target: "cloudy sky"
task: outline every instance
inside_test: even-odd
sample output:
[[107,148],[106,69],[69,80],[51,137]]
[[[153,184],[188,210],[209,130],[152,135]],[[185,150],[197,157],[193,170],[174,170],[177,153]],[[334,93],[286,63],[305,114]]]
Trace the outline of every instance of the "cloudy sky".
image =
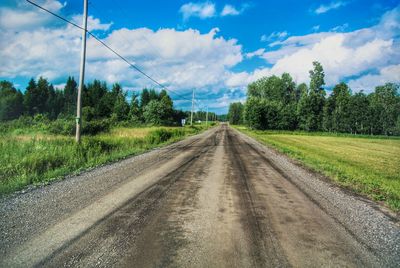
[[[195,89],[199,110],[208,105],[211,111],[225,113],[230,102],[244,100],[248,83],[264,76],[289,72],[297,82],[309,82],[308,73],[314,60],[320,61],[325,69],[327,90],[340,81],[346,81],[354,91],[371,92],[375,86],[387,82],[400,82],[400,5],[398,0],[345,0],[321,1],[291,0],[269,1],[258,0],[248,1],[186,1],[178,0],[128,1],[118,0],[110,1],[90,0],[89,5],[89,30],[118,52],[158,81],[172,90],[171,94],[178,108],[189,109],[192,89]],[[2,0],[0,4],[0,78],[12,81],[22,91],[31,77],[45,76],[55,85],[62,86],[70,74],[78,79],[80,55],[81,31],[21,0]],[[120,82],[127,91],[139,90],[143,87],[157,87],[153,83],[134,70],[89,36],[87,49],[86,82],[96,78],[111,83]],[[35,2],[81,25],[82,1],[74,0],[59,1],[51,0],[35,0]]]

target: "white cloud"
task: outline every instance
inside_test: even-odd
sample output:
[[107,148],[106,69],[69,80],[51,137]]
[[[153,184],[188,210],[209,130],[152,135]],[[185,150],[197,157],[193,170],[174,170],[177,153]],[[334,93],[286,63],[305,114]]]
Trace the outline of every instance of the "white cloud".
[[245,54],[246,58],[252,58],[256,56],[261,56],[265,53],[265,49],[263,48],[261,48],[255,51],[251,52]]
[[228,107],[230,103],[235,102],[240,102],[244,103],[246,99],[246,97],[235,97],[233,98],[230,94],[224,93],[220,98],[216,99],[216,101],[212,103],[211,107],[214,108],[221,108]]
[[392,65],[385,67],[380,70],[378,74],[368,74],[355,79],[350,80],[349,83],[350,89],[351,87],[354,92],[358,92],[364,89],[367,93],[371,92],[374,87],[390,82],[396,83],[400,83],[400,64],[396,65]]
[[[33,10],[31,5],[25,2],[18,2],[18,7],[10,8],[12,7],[4,7],[0,9],[0,28],[12,30],[22,30],[33,29],[40,26],[47,25],[56,20],[55,18],[41,10]],[[66,5],[54,0],[37,1],[38,4],[54,12],[58,12]]]
[[191,2],[181,6],[180,11],[183,15],[183,19],[186,20],[190,18],[191,17],[198,17],[202,19],[213,17],[216,15],[216,11],[215,4],[211,2],[195,3]]
[[[201,33],[197,30],[189,29],[182,31],[178,31],[174,29],[160,29],[156,31],[147,28],[131,29],[122,28],[108,32],[112,23],[103,23],[97,18],[89,17],[88,23],[89,29],[101,32],[102,40],[132,62],[137,65],[160,82],[174,89],[182,90],[194,87],[212,87],[217,88],[222,82],[227,70],[238,63],[243,59],[241,46],[237,44],[237,40],[219,37],[217,27],[205,33]],[[59,81],[69,75],[77,75],[79,68],[79,63],[81,40],[80,41],[81,31],[70,25],[51,27],[44,22],[41,26],[34,29],[16,31],[5,28],[0,28],[0,57],[2,61],[0,68],[0,76],[12,78],[17,76],[36,77],[41,75],[53,80]],[[110,83],[119,81],[128,87],[156,86],[154,84],[132,69],[124,62],[119,59],[89,36],[87,44],[87,56],[86,77],[88,81],[94,78],[105,80]],[[80,22],[81,16],[77,15],[71,17],[75,21]]]
[[[333,31],[316,33],[300,36],[288,36],[287,31],[275,32],[261,38],[272,42],[266,48],[262,48],[243,54],[242,47],[237,40],[225,38],[219,35],[217,27],[205,33],[194,29],[179,30],[173,29],[163,29],[153,30],[146,28],[131,29],[125,28],[111,29],[112,23],[104,22],[94,17],[89,17],[89,30],[97,31],[104,41],[157,80],[175,91],[184,92],[196,87],[198,93],[205,95],[212,93],[229,96],[234,99],[241,99],[247,84],[264,76],[289,72],[297,82],[309,82],[308,72],[312,67],[312,61],[319,60],[325,69],[327,86],[331,86],[340,81],[350,79],[349,84],[356,90],[370,90],[378,84],[390,81],[399,81],[400,51],[400,7],[383,14],[379,23],[372,27],[346,33]],[[48,20],[40,20],[44,15],[40,10],[24,7],[19,9],[0,8],[0,14],[6,13],[9,18],[21,21],[12,27],[4,27],[9,22],[0,18],[0,55],[1,61],[0,76],[5,78],[45,76],[56,83],[62,83],[67,75],[78,75],[81,40],[81,31],[70,25],[58,24]],[[141,75],[96,42],[93,38],[89,37],[88,41],[86,81],[96,78],[112,83],[120,82],[127,88],[155,87],[153,83]],[[254,70],[235,72],[231,69],[242,61],[254,57],[260,57],[268,63],[270,67],[260,67]],[[56,1],[47,1],[55,6],[62,13],[63,4]],[[73,14],[70,18],[80,24],[81,16]],[[32,19],[30,23],[21,19],[22,13]],[[214,5],[214,12],[197,13],[218,16]],[[242,95],[233,95],[231,89],[238,89]],[[218,105],[225,105],[226,99],[218,99]]]
[[311,28],[312,30],[312,31],[316,32],[319,31],[320,27],[320,25],[316,25]]
[[335,32],[343,32],[347,29],[349,25],[348,23],[344,23],[344,24],[333,27],[330,31]]
[[241,14],[251,6],[249,3],[246,3],[242,4],[240,9],[237,8],[231,5],[227,4],[224,7],[220,14],[222,16],[232,16],[239,15]]
[[327,12],[331,10],[337,9],[343,6],[347,5],[347,2],[341,1],[334,1],[326,5],[320,5],[316,10],[315,8],[314,13],[318,14],[322,14]]
[[240,8],[234,6],[229,4],[225,4],[221,12],[217,12],[215,3],[208,1],[205,2],[201,2],[195,3],[192,2],[182,5],[179,11],[183,15],[183,19],[186,20],[192,17],[197,17],[203,19],[219,16],[223,17],[228,16],[236,16],[241,14],[252,5],[246,3],[242,4]]
[[[101,23],[99,19],[97,18],[92,17],[94,16],[89,15],[87,19],[88,19],[87,24],[87,29],[90,31],[100,30],[101,31],[108,31],[113,23]],[[78,25],[81,25],[82,23],[82,15],[74,15],[72,18],[72,22],[73,22]]]
[[262,42],[268,42],[272,41],[281,40],[288,36],[288,32],[287,31],[283,31],[281,32],[273,32],[269,35],[270,36],[262,35],[260,39]]
[[[280,75],[284,72],[289,72],[297,82],[309,82],[309,71],[312,67],[312,62],[316,60],[321,62],[325,70],[327,86],[331,86],[350,77],[358,76],[367,73],[366,75],[352,81],[352,85],[371,91],[380,82],[391,79],[398,82],[396,74],[400,60],[400,42],[398,34],[400,30],[400,6],[383,15],[379,23],[372,27],[346,33],[330,32],[315,33],[303,36],[294,36],[270,44],[274,50],[266,51],[260,56],[273,66],[257,69],[252,72],[245,72],[234,74],[226,81],[228,86],[243,86],[263,75]],[[251,56],[259,55],[261,50],[259,49]],[[379,73],[376,75],[367,75],[372,72]]]
[[239,15],[240,13],[241,12],[234,7],[234,6],[228,4],[226,5],[225,5],[221,13],[221,16],[234,15]]

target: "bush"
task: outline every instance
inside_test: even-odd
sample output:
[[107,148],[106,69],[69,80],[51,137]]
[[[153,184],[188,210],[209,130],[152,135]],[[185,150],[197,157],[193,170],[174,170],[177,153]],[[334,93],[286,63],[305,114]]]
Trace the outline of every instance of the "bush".
[[49,124],[48,131],[53,134],[66,135],[73,135],[75,132],[75,121],[73,120],[60,119],[53,121],[50,125]]
[[[101,119],[103,120],[83,121],[82,124],[81,134],[86,135],[95,135],[99,133],[105,132],[109,132],[111,125],[111,121],[108,119]],[[58,120],[51,122],[47,128],[48,131],[53,134],[66,135],[74,135],[76,128],[76,124],[75,120],[58,119]]]
[[146,137],[148,142],[151,144],[157,144],[168,141],[168,140],[172,138],[173,134],[172,131],[164,129],[158,129],[153,131]]
[[252,97],[247,100],[245,107],[245,118],[247,125],[253,129],[261,130],[270,129],[278,129],[278,119],[280,115],[280,105],[278,102],[260,98],[256,97]]
[[102,132],[109,132],[111,128],[111,120],[107,119],[104,119],[100,120],[96,120],[85,122],[82,123],[82,134],[89,135],[95,135]]

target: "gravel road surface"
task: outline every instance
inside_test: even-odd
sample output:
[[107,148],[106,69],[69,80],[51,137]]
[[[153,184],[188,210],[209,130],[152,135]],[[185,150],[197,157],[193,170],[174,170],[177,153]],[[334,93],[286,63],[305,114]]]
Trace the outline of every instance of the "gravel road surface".
[[0,267],[252,267],[400,267],[400,230],[398,217],[386,213],[376,204],[333,185],[320,176],[301,167],[291,160],[226,125],[222,124],[201,134],[162,148],[56,182],[50,185],[20,193],[0,199]]

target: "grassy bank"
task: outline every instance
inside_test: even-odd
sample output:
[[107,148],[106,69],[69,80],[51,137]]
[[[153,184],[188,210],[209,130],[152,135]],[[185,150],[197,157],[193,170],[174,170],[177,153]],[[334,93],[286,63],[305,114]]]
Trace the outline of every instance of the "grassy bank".
[[55,135],[47,131],[43,131],[38,128],[28,128],[14,129],[0,134],[0,194],[9,193],[22,188],[27,185],[45,183],[58,178],[109,162],[118,160],[127,156],[138,154],[155,147],[171,143],[200,132],[205,129],[204,125],[194,127],[143,127],[135,128],[121,127],[113,128],[109,132],[90,136],[84,136],[79,147],[75,142],[73,136]]
[[239,130],[249,135],[266,144],[270,145],[280,151],[301,162],[307,166],[330,177],[338,184],[349,188],[359,193],[365,194],[375,200],[383,201],[395,211],[400,211],[400,138],[393,138],[362,136],[361,137],[341,134],[337,135],[316,133],[293,132],[263,131],[258,131],[250,130],[244,127],[235,127]]

